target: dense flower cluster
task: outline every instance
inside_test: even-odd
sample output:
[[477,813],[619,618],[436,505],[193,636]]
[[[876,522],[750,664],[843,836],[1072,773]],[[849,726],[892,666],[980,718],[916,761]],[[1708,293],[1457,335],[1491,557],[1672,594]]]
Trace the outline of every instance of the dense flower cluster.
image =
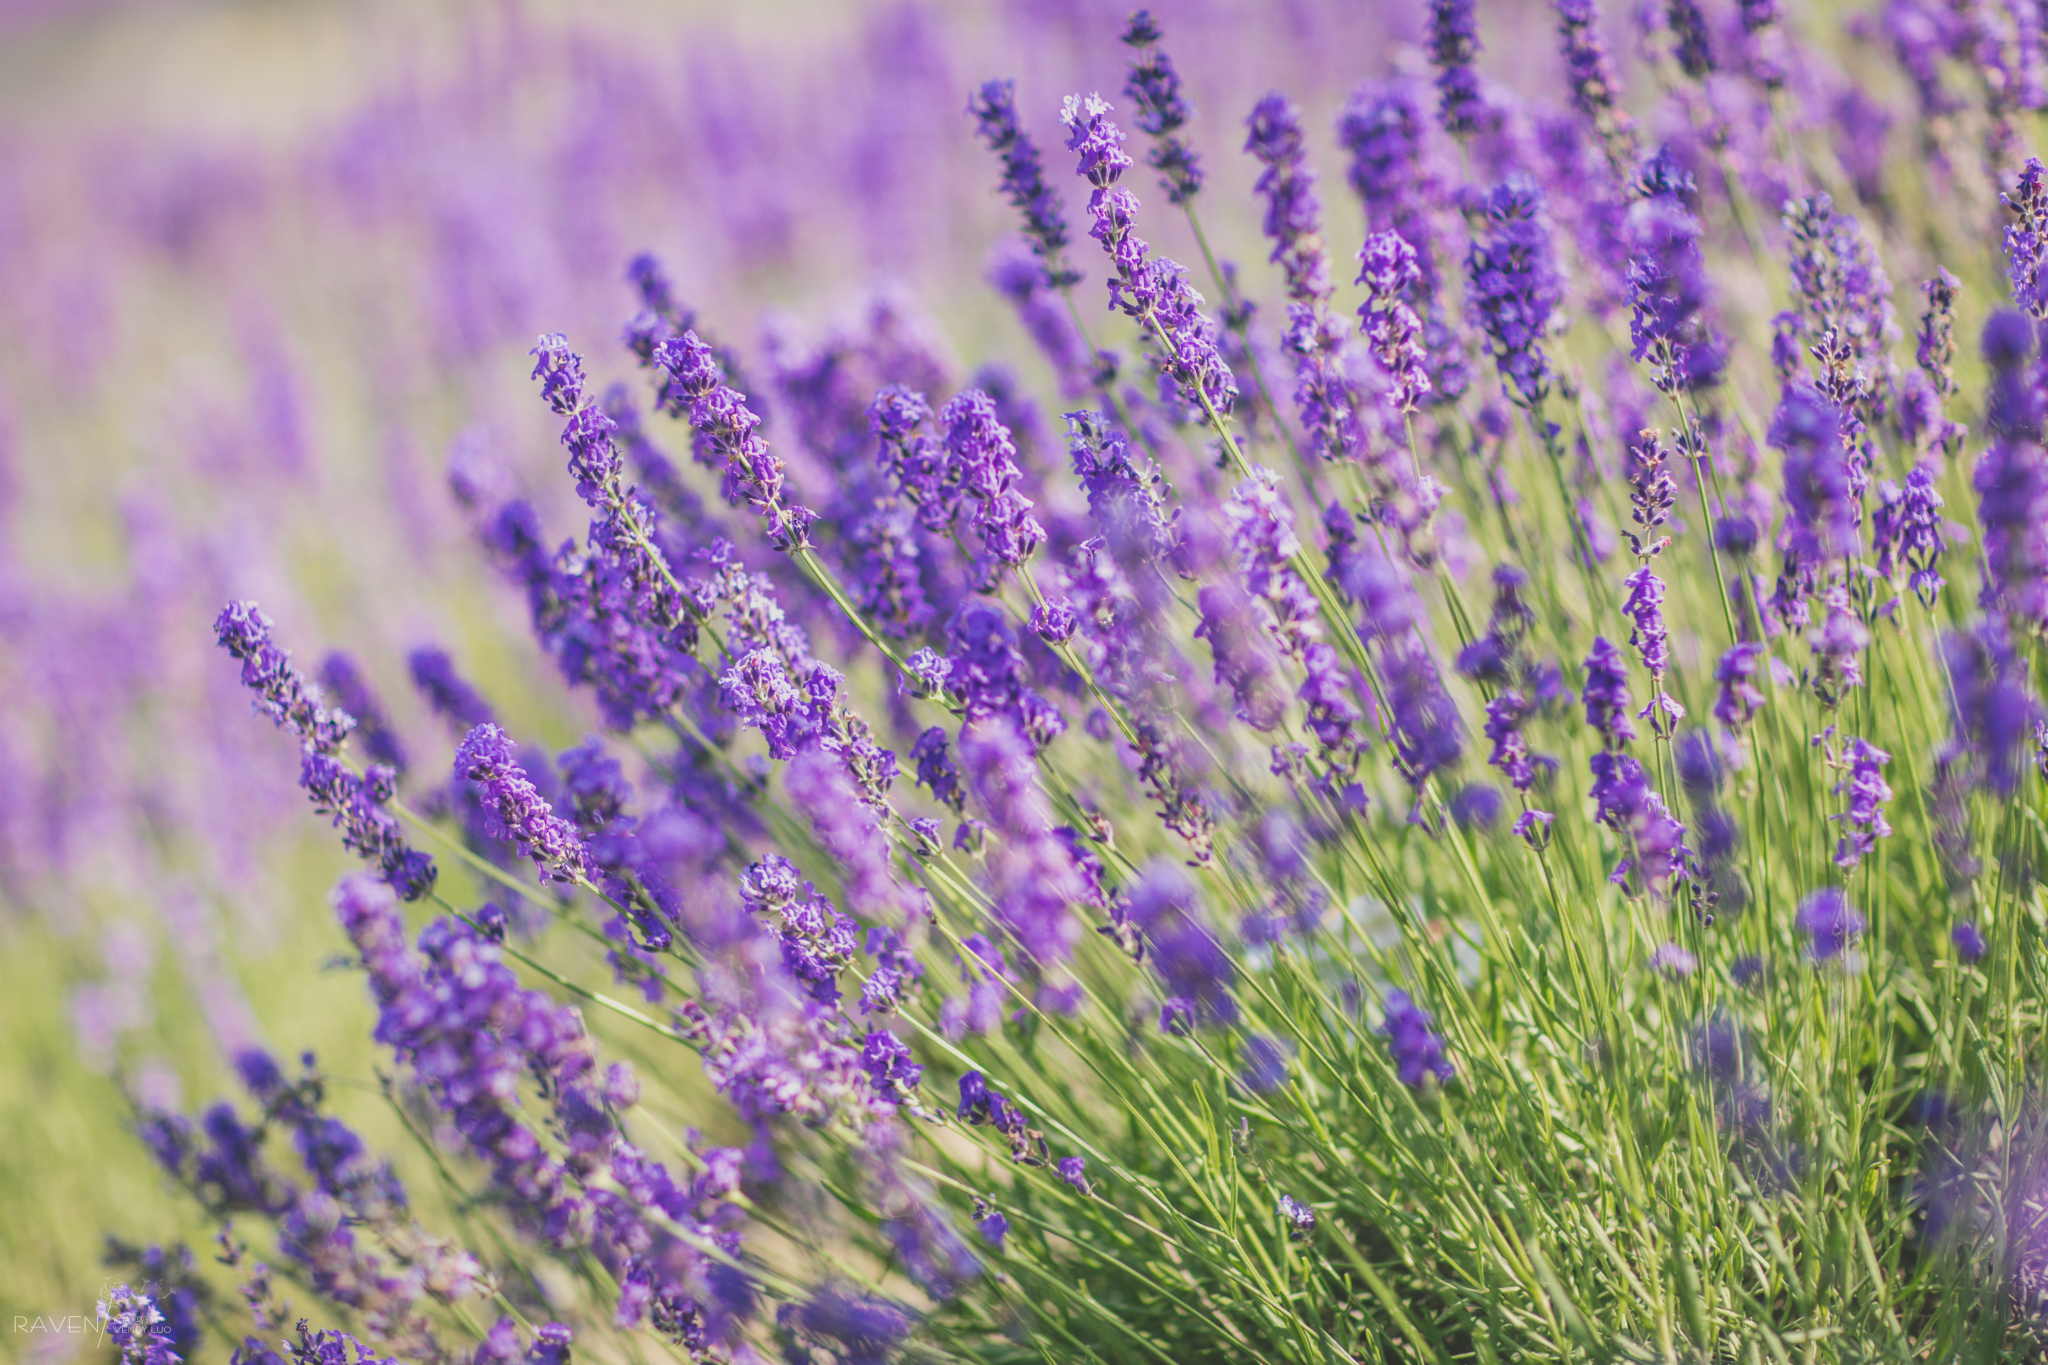
[[[189,1120],[131,1077],[143,1139],[204,1210],[276,1242],[242,1277],[251,1318],[277,1338],[270,1263],[364,1339],[301,1327],[285,1356],[567,1365],[558,1303],[594,1356],[636,1358],[644,1334],[715,1365],[1104,1352],[1159,1358],[1594,1356],[1895,1358],[2048,1321],[2048,1254],[1998,1214],[2039,1203],[2048,1157],[2015,1077],[2040,1039],[2022,992],[2048,741],[2037,654],[2048,619],[2048,172],[2024,157],[2025,111],[2047,105],[2034,7],[1894,2],[1854,27],[1856,81],[1774,0],[1549,5],[1559,57],[1543,100],[1481,78],[1479,6],[1435,0],[1409,17],[1432,65],[1366,79],[1321,130],[1326,91],[1244,96],[1242,163],[1205,162],[1193,104],[1235,90],[1192,41],[1171,58],[1149,12],[1128,18],[1123,99],[1221,309],[1138,234],[1137,152],[1099,95],[1059,105],[1114,316],[1084,321],[1064,205],[1031,134],[1056,108],[1003,79],[948,95],[954,141],[994,152],[1016,232],[983,269],[1046,365],[958,364],[903,288],[828,326],[773,318],[758,352],[636,256],[622,350],[651,387],[637,399],[552,332],[531,351],[588,530],[559,543],[472,429],[451,461],[450,487],[572,696],[524,687],[462,617],[463,658],[415,647],[411,707],[384,708],[368,668],[333,654],[314,688],[245,601],[214,623],[259,710],[300,747],[301,785],[373,870],[342,881],[333,908],[375,1005],[379,1090],[445,1181],[464,1244],[426,1230],[395,1171],[329,1108],[320,1080],[236,1048],[257,1117],[220,1104]],[[201,1300],[169,1271],[101,1314],[129,1365],[172,1365]],[[743,116],[708,145],[752,234],[783,232]],[[892,195],[952,157],[906,118],[861,157]],[[107,983],[76,1002],[108,1065],[130,1067],[115,986],[143,969],[110,943]],[[1325,205],[1313,165],[1331,136],[1362,215]],[[941,67],[911,12],[873,60]],[[1891,111],[1861,68],[1895,56],[1922,107]],[[1981,368],[1957,357],[1964,282],[1986,298]],[[1894,314],[1899,263],[1927,271],[1910,346]],[[444,883],[399,833],[402,816],[462,859]],[[1840,1247],[1824,1276],[1777,1276],[1785,1247]],[[615,1038],[697,1067],[604,1065]],[[1625,100],[1609,38],[1626,31],[1643,75]],[[1254,183],[1252,214],[1212,212],[1234,174]],[[512,735],[579,735],[594,717],[605,733],[555,753]],[[1660,1298],[1653,1272],[1678,1257],[1690,1278]],[[408,926],[398,902],[433,897],[436,918]],[[1821,1211],[1794,1191],[1858,1188]]]

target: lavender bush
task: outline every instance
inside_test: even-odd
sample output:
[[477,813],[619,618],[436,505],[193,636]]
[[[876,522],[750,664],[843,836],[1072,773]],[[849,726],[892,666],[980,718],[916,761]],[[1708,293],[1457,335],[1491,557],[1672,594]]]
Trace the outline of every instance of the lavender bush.
[[[1079,30],[1118,77],[1077,91],[962,78],[950,135],[1015,218],[987,273],[1018,324],[1018,369],[989,358],[965,382],[913,306],[884,298],[822,344],[735,345],[747,322],[695,302],[654,254],[617,261],[631,294],[612,335],[547,332],[531,344],[526,436],[558,441],[552,493],[470,435],[447,462],[470,542],[531,638],[487,663],[425,646],[405,666],[439,733],[395,723],[401,674],[328,654],[237,591],[214,617],[215,667],[293,747],[304,800],[357,865],[331,890],[332,948],[375,1010],[368,1078],[230,1045],[240,1095],[196,1112],[131,1084],[136,1135],[217,1237],[217,1273],[181,1247],[114,1248],[130,1277],[99,1312],[125,1361],[717,1360],[1988,1360],[2048,1350],[2048,1114],[2038,1069],[2048,914],[2035,873],[2048,736],[2039,642],[2048,630],[2048,353],[2040,15],[2033,5],[1892,4],[1845,20],[1767,3],[1550,7],[1557,88],[1516,94],[1487,78],[1488,15],[1436,0],[1391,19],[1420,41],[1322,117],[1276,91],[1229,120],[1182,71],[1171,10]],[[602,734],[555,746],[500,700],[552,689]],[[389,1153],[362,1137],[367,1111],[403,1137]],[[1221,202],[1234,156],[1252,202]]]

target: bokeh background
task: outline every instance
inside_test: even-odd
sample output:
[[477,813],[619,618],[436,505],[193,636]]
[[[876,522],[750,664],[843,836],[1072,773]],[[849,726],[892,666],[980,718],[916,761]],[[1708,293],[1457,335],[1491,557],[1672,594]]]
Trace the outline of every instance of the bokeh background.
[[[715,332],[755,356],[821,347],[881,300],[936,336],[960,379],[1000,355],[1056,423],[1057,395],[985,271],[1011,220],[964,108],[973,84],[1012,75],[1032,133],[1056,150],[1061,95],[1122,85],[1122,3],[1044,0],[463,3],[410,0],[165,0],[144,4],[0,0],[0,1329],[0,1358],[91,1358],[91,1337],[16,1333],[15,1318],[92,1313],[106,1233],[145,1243],[206,1237],[129,1135],[123,1086],[192,1107],[226,1088],[223,1049],[258,1041],[286,1056],[311,1048],[335,1077],[371,1077],[370,1008],[357,977],[323,968],[341,947],[324,899],[346,856],[298,798],[292,745],[250,710],[208,623],[227,597],[256,597],[310,665],[326,647],[348,648],[376,681],[422,768],[445,764],[451,745],[404,685],[407,649],[443,645],[521,731],[562,747],[597,725],[534,661],[521,604],[483,566],[444,480],[451,448],[489,449],[562,526],[579,520],[524,354],[540,331],[566,331],[601,382],[632,374],[616,335],[631,309],[624,262],[653,249]],[[1278,81],[1306,112],[1340,259],[1363,231],[1327,130],[1355,82],[1421,63],[1420,0],[1168,0],[1155,6],[1199,112],[1210,230],[1267,293],[1241,120]],[[1488,75],[1552,99],[1563,88],[1545,3],[1482,5]],[[1846,93],[1872,80],[1845,36],[1842,68],[1800,74]],[[1199,259],[1183,224],[1162,214],[1146,230],[1169,256]],[[388,1151],[403,1148],[386,1114],[338,1106]],[[1808,29],[1844,30],[1832,6],[1794,7]]]

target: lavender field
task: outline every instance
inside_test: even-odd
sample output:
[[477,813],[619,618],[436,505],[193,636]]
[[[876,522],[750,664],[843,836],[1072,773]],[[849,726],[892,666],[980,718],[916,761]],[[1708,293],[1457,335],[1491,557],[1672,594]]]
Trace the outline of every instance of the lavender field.
[[2048,15],[2037,0],[1335,0],[712,5],[0,3],[0,1326],[6,1359],[319,1365],[754,1362],[1983,1361],[2048,1357],[2048,903],[2041,880],[2048,757]]

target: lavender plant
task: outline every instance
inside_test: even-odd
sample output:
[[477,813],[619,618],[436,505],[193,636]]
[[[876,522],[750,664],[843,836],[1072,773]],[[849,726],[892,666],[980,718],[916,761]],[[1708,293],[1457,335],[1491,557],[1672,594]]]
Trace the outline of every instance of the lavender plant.
[[[101,1310],[124,1358],[161,1365],[223,1336],[243,1362],[643,1360],[1783,1360],[2022,1358],[2048,1341],[2042,852],[2048,471],[2041,402],[2037,18],[1890,7],[1886,31],[1942,174],[2003,189],[1957,232],[1905,211],[1835,145],[1815,38],[1776,4],[1745,4],[1724,32],[1691,0],[1633,14],[1646,58],[1632,110],[1588,0],[1556,4],[1565,85],[1536,104],[1486,82],[1476,7],[1440,0],[1425,15],[1436,97],[1405,75],[1366,82],[1330,128],[1366,225],[1347,297],[1312,162],[1324,135],[1279,93],[1246,112],[1269,273],[1212,265],[1202,221],[1221,178],[1156,17],[1129,20],[1131,114],[1173,214],[1147,208],[1116,106],[1098,93],[977,84],[956,134],[983,140],[1023,241],[993,271],[1069,404],[1061,441],[1004,370],[961,381],[927,336],[886,306],[814,349],[745,354],[642,256],[617,348],[549,332],[533,349],[532,442],[552,413],[581,531],[471,448],[449,471],[479,554],[532,628],[525,663],[605,731],[554,756],[488,700],[514,682],[416,649],[410,673],[448,734],[399,737],[373,671],[334,654],[313,680],[254,601],[230,600],[213,627],[259,712],[301,749],[299,785],[362,864],[333,890],[334,940],[375,1011],[375,1082],[445,1198],[430,1211],[342,1117],[310,1058],[294,1078],[256,1049],[235,1057],[246,1099],[190,1116],[137,1089],[136,1131],[219,1234],[240,1314],[166,1273]],[[1910,371],[1887,269],[1927,279]],[[286,1318],[273,1275],[339,1327]],[[1155,248],[1185,226],[1209,280]],[[1085,191],[1090,264],[1064,206]]]

